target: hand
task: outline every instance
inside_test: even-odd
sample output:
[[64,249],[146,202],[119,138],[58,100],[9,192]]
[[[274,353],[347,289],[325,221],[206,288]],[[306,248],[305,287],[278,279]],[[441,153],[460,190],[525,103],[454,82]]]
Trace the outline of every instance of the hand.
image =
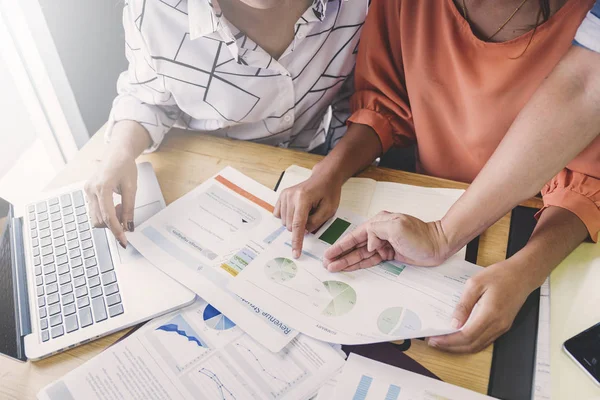
[[430,346],[451,352],[468,353],[474,353],[483,350],[500,336],[509,330],[518,312],[531,292],[535,289],[534,285],[528,284],[524,278],[522,264],[509,259],[488,267],[476,274],[468,280],[458,305],[455,309],[452,322],[453,327],[462,328],[459,332],[447,335],[428,338],[428,342]]
[[283,224],[292,232],[292,251],[295,258],[300,257],[305,232],[313,232],[334,215],[339,205],[341,194],[341,185],[324,176],[320,176],[313,171],[313,176],[304,182],[284,190],[280,195],[275,207],[274,216],[281,219]]
[[373,266],[388,260],[394,260],[414,265],[429,266],[439,265],[450,255],[447,241],[439,221],[426,223],[414,217],[403,214],[396,214],[383,211],[342,238],[325,252],[324,259],[324,265],[330,272],[345,271],[352,271]]
[[[134,157],[114,151],[104,158],[96,172],[85,185],[85,189],[88,199],[92,224],[97,228],[106,227],[110,229],[124,249],[128,244],[124,231],[134,231],[134,225],[133,221],[135,197],[137,188],[137,169]],[[113,200],[113,192],[121,195],[122,203],[115,208]]]

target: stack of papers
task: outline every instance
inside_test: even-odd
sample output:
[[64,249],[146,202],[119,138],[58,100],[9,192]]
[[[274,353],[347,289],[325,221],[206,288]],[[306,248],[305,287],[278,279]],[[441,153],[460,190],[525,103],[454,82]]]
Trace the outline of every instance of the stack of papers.
[[[256,340],[273,351],[280,351],[300,331],[316,339],[343,344],[361,344],[445,334],[457,331],[450,326],[451,316],[468,278],[481,269],[457,256],[436,268],[419,268],[394,262],[385,262],[374,268],[348,273],[331,273],[322,267],[323,254],[331,244],[363,222],[366,218],[341,210],[316,233],[305,238],[302,256],[296,260],[291,259],[291,235],[272,214],[276,193],[231,168],[227,168],[147,221],[127,237],[137,250],[155,265],[220,309]],[[419,187],[414,200],[406,189],[402,200],[409,204],[416,204],[424,189]]]
[[234,322],[203,300],[199,300],[184,309],[153,320],[131,335],[44,389],[37,396],[42,400],[101,399],[105,400],[128,399],[217,399],[221,400],[262,399],[309,399],[332,376],[337,373],[344,363],[344,354],[330,345],[299,334],[280,352],[274,353],[259,344],[237,327]]
[[[155,215],[128,235],[128,239],[142,255],[163,271],[198,294],[202,299],[185,309],[154,320],[132,335],[45,389],[38,395],[42,399],[196,398],[219,399],[308,399],[318,393],[318,399],[484,398],[466,396],[464,390],[441,384],[439,394],[415,391],[422,386],[433,385],[424,377],[416,378],[399,369],[378,364],[377,368],[357,356],[352,356],[340,376],[345,357],[338,344],[362,344],[452,333],[450,318],[467,280],[480,269],[457,256],[436,268],[420,268],[394,262],[386,262],[370,269],[346,273],[331,273],[322,267],[323,253],[330,245],[364,221],[367,215],[342,210],[317,232],[306,236],[302,257],[291,259],[291,235],[272,214],[277,194],[231,168],[227,168]],[[414,208],[416,204],[442,204],[438,207],[429,207],[436,216],[427,215],[416,209],[424,220],[441,217],[461,193],[410,187],[395,188],[388,185],[378,189],[384,191],[402,191],[402,201]],[[357,373],[366,370],[382,374],[367,385]],[[371,214],[375,200],[357,201]],[[399,387],[381,398],[380,387]],[[359,392],[349,394],[353,386]]]

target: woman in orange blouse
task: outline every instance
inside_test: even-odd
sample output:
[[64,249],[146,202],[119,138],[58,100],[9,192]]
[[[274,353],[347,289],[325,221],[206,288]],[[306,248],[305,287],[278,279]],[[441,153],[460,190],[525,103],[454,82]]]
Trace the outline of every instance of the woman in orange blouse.
[[[280,197],[275,213],[288,228],[306,227],[310,231],[329,218],[338,206],[342,183],[393,146],[406,146],[417,143],[417,171],[435,176],[467,182],[473,181],[499,144],[521,109],[570,47],[577,28],[593,4],[593,0],[511,0],[499,2],[492,0],[373,0],[362,35],[356,70],[356,93],[352,99],[353,112],[347,134],[332,152],[314,168],[315,172],[309,180],[286,191]],[[508,329],[528,295],[544,281],[554,267],[588,236],[595,240],[600,229],[600,140],[596,140],[543,188],[545,206],[533,235],[524,249],[509,259],[488,267],[470,280],[454,315],[453,324],[464,329],[455,334],[430,339],[430,345],[456,352],[480,351]],[[333,246],[326,254],[325,266],[333,271],[371,267],[386,258],[425,266],[438,264],[465,244],[455,240],[446,220],[425,223],[407,215],[382,213]],[[294,235],[295,256],[301,247],[301,235]],[[476,303],[479,307],[467,325],[463,326]]]

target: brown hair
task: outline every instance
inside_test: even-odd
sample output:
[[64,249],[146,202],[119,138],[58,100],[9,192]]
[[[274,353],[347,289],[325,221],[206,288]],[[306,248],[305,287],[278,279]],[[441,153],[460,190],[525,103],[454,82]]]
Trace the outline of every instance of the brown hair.
[[523,56],[531,44],[535,35],[537,28],[542,24],[546,22],[550,18],[551,14],[550,0],[539,0],[540,9],[539,10],[537,19],[530,37],[528,42],[525,48],[521,54],[513,59],[517,59]]

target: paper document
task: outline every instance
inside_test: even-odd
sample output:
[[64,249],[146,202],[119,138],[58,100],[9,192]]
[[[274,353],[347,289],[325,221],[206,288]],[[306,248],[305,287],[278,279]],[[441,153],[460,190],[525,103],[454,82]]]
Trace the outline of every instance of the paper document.
[[[458,189],[430,188],[390,182],[378,182],[372,179],[364,178],[350,178],[342,187],[340,207],[363,217],[369,218],[384,210],[390,212],[408,214],[427,222],[441,219],[464,192],[464,190]],[[278,193],[307,179],[311,176],[311,170],[293,165],[287,169],[278,187]],[[464,260],[466,254],[466,247],[456,253]]]
[[415,267],[395,262],[385,262],[371,268],[351,272],[331,273],[323,267],[322,260],[325,250],[342,236],[356,227],[362,220],[353,214],[338,210],[338,214],[315,234],[305,236],[302,254],[299,259],[290,259],[291,233],[285,230],[227,286],[235,293],[260,307],[267,306],[272,314],[284,319],[297,330],[320,340],[345,344],[362,344],[446,334],[457,331],[450,326],[451,316],[469,277],[482,269],[455,256],[439,267]]
[[279,353],[273,353],[242,332],[231,320],[203,300],[199,300],[191,306],[149,322],[129,337],[113,346],[44,389],[37,395],[40,400],[71,400],[75,399],[98,400],[137,399],[221,399],[225,400],[308,399],[344,365],[344,358],[330,345],[316,341],[303,335],[299,335]]
[[548,277],[540,289],[540,299],[536,353],[536,367],[534,375],[534,391],[533,400],[551,400],[551,389],[550,340],[550,278]]
[[327,381],[319,390],[316,396],[313,397],[312,400],[330,400],[335,399],[335,392],[337,384],[337,376]]
[[167,274],[195,292],[226,314],[251,336],[273,351],[279,351],[291,341],[296,334],[285,322],[274,317],[269,312],[237,297],[228,291],[226,287],[282,230],[281,221],[271,215],[276,201],[276,193],[261,185],[232,168],[228,167],[167,207],[127,235],[128,239],[143,256]]
[[466,389],[395,367],[354,354],[350,354],[341,374],[337,377],[337,383],[334,399],[371,400],[480,400],[492,398]]

